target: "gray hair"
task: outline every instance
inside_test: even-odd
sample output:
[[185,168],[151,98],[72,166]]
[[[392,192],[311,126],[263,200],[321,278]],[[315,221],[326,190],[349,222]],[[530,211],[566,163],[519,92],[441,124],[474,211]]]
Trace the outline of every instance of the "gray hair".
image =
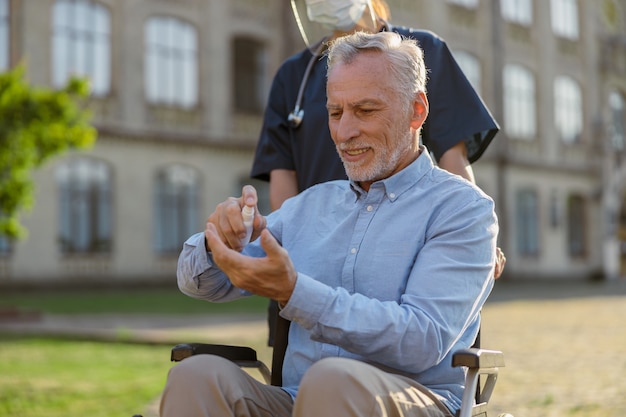
[[380,32],[372,34],[363,32],[358,32],[339,38],[332,42],[327,52],[328,60],[327,74],[338,64],[350,64],[360,53],[368,51],[378,51],[384,54],[388,60],[390,72],[397,81],[398,91],[408,103],[413,101],[417,92],[426,92],[426,70],[423,57],[423,52],[415,40],[403,37],[395,32]]

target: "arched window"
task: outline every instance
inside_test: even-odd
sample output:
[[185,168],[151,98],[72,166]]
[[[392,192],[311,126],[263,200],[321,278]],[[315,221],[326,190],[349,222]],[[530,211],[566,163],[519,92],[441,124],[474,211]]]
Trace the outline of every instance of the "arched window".
[[152,103],[189,108],[196,106],[198,102],[198,43],[196,29],[190,24],[176,18],[159,16],[150,18],[145,25],[145,70],[144,83],[146,99]]
[[110,18],[109,11],[103,6],[91,0],[56,0],[53,12],[53,66],[53,82],[55,87],[60,88],[64,87],[71,76],[84,76],[89,78],[91,82],[91,93],[97,96],[105,95],[110,92],[111,74],[110,26]]
[[199,230],[200,221],[198,208],[199,176],[194,169],[183,165],[175,164],[158,171],[155,182],[155,222],[154,226],[155,234],[154,246],[156,251],[160,253],[178,253],[187,238]]
[[111,196],[111,174],[109,166],[103,162],[92,158],[80,157],[71,160],[59,166],[56,173],[59,190],[59,242],[64,253],[109,253],[112,246]]
[[504,126],[508,135],[515,138],[524,139],[533,139],[536,135],[537,130],[536,121],[536,112],[535,81],[531,72],[522,66],[513,64],[507,64],[504,69]]
[[556,129],[562,141],[566,143],[576,143],[580,142],[583,125],[582,96],[580,87],[578,83],[570,77],[566,76],[559,76],[555,79],[554,86],[554,109]]

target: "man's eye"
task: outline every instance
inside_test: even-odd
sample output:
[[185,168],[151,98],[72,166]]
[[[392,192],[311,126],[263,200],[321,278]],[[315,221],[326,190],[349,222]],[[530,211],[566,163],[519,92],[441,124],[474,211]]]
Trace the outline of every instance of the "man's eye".
[[337,119],[341,117],[341,112],[329,112],[329,118],[333,119]]

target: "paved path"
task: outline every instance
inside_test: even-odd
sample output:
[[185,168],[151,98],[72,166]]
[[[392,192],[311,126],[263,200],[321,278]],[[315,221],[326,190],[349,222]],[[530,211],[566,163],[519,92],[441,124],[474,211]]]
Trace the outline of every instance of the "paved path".
[[44,314],[40,316],[18,317],[0,320],[0,331],[31,335],[51,335],[63,337],[102,340],[122,340],[146,343],[169,343],[187,340],[191,336],[193,341],[238,338],[243,335],[250,337],[260,336],[267,332],[265,318],[261,315],[232,314],[228,315],[175,315],[141,314],[86,314],[80,315]]
[[[52,315],[44,314],[0,318],[0,330],[27,334],[52,335],[101,338],[134,336],[139,341],[167,342],[182,335],[193,334],[206,334],[209,340],[214,334],[222,338],[235,337],[239,335],[266,332],[264,314],[254,315],[250,314],[208,315],[108,314],[65,315],[61,314]],[[488,306],[498,303],[528,300],[559,300],[581,298],[619,296],[626,296],[626,280],[608,282],[567,282],[561,281],[539,282],[498,282],[488,302]]]

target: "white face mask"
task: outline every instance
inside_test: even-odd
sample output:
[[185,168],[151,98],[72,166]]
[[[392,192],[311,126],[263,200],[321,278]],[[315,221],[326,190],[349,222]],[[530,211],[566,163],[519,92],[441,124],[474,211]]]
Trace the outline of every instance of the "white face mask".
[[366,6],[370,0],[305,0],[308,18],[312,21],[322,24],[332,30],[338,30],[347,31],[353,28],[362,16]]

